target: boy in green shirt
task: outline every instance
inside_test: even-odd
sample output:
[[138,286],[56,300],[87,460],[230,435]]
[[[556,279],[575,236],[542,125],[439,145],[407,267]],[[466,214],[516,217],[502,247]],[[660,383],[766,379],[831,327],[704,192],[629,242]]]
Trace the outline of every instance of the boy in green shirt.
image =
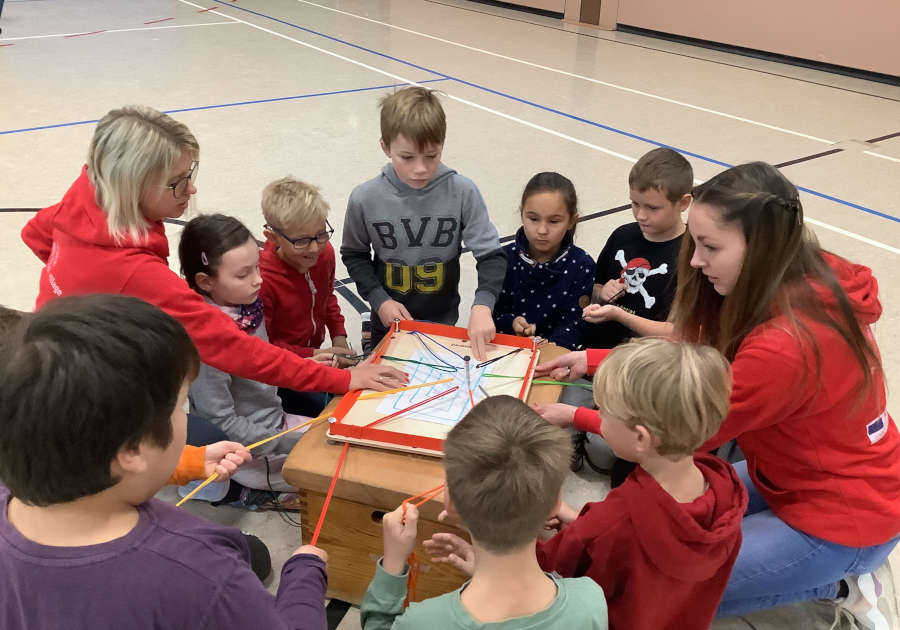
[[[460,589],[413,605],[403,612],[409,568],[405,561],[415,548],[418,512],[413,505],[390,512],[383,518],[384,552],[360,608],[364,630],[430,628],[519,630],[538,627],[549,630],[607,630],[607,609],[603,590],[588,578],[562,579],[541,571],[536,559],[535,542],[547,519],[556,512],[560,504],[560,491],[572,450],[569,435],[548,423],[521,401],[510,396],[494,396],[481,401],[449,433],[444,444],[446,481],[445,501],[447,513],[461,521],[472,537],[471,557],[463,558],[472,577]],[[447,561],[449,554],[461,548],[450,534],[437,534],[424,544],[436,561]]]

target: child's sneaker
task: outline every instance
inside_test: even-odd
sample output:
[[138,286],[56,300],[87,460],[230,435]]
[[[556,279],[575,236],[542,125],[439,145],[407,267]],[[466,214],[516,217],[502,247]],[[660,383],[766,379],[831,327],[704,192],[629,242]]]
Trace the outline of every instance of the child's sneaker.
[[244,488],[241,492],[240,497],[228,504],[232,507],[254,511],[299,511],[301,506],[301,500],[298,493],[288,492],[279,493],[273,491]]
[[363,354],[367,354],[371,352],[372,348],[372,333],[371,312],[363,312],[361,315],[361,346]]
[[852,615],[861,628],[868,630],[897,630],[897,611],[891,571],[889,563],[884,564],[873,572],[858,576],[844,578],[850,592],[838,605]]

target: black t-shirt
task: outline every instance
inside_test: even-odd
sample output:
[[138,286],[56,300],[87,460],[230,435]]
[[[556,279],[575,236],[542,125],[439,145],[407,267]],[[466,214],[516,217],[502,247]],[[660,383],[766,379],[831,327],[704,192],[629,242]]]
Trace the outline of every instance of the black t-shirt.
[[[597,260],[595,283],[601,285],[616,277],[626,279],[625,290],[613,303],[638,316],[657,321],[666,321],[674,298],[677,285],[677,262],[683,236],[662,242],[649,241],[643,236],[637,223],[629,223],[618,228],[611,234]],[[584,324],[584,345],[589,348],[611,348],[637,334],[618,322],[607,321],[600,324]]]

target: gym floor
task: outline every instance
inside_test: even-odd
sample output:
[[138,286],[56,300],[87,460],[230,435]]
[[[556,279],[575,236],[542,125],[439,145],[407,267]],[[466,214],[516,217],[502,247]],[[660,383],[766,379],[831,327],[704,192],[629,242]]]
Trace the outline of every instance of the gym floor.
[[[550,17],[464,0],[146,0],[137,4],[105,0],[6,0],[0,23],[0,290],[4,305],[27,310],[33,308],[41,266],[18,236],[34,209],[56,203],[80,171],[96,120],[113,107],[140,102],[163,110],[190,126],[201,144],[200,190],[190,214],[221,211],[238,217],[261,238],[260,193],[268,181],[290,174],[320,186],[329,203],[338,247],[347,197],[354,186],[376,175],[386,160],[378,147],[378,97],[413,81],[440,89],[449,122],[443,161],[478,183],[501,237],[512,237],[519,225],[517,202],[525,183],[536,171],[557,170],[574,181],[582,204],[577,243],[596,257],[612,228],[629,221],[627,175],[634,160],[657,145],[671,146],[687,155],[699,182],[728,166],[757,159],[776,164],[801,190],[807,221],[825,248],[872,268],[879,280],[884,313],[876,331],[892,393],[900,388],[900,339],[889,333],[900,321],[900,87],[631,34],[576,27]],[[191,503],[190,510],[259,535],[271,548],[276,572],[299,543],[299,533],[275,514],[252,513]],[[827,628],[834,617],[831,604],[806,604],[716,623],[714,628]],[[565,497],[575,505],[604,497],[609,488],[604,477],[586,473],[570,476]],[[359,339],[361,302],[350,282],[338,289],[353,344]],[[475,284],[474,259],[464,254],[461,313],[467,313]],[[176,270],[179,225],[167,226]],[[358,628],[358,615],[352,610],[339,627]],[[338,279],[348,278],[338,261]]]

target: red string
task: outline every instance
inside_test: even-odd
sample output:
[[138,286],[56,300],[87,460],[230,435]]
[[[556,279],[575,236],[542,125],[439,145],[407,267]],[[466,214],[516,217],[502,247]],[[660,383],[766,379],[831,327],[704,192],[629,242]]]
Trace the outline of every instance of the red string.
[[452,388],[423,400],[408,407],[381,418],[363,426],[363,428],[369,428],[383,422],[404,414],[412,410],[458,390],[458,385]]
[[339,458],[336,469],[329,488],[312,538],[310,544],[315,546],[322,528],[329,504],[333,494],[337,480],[338,480],[342,466],[346,457],[350,444],[345,443]]

